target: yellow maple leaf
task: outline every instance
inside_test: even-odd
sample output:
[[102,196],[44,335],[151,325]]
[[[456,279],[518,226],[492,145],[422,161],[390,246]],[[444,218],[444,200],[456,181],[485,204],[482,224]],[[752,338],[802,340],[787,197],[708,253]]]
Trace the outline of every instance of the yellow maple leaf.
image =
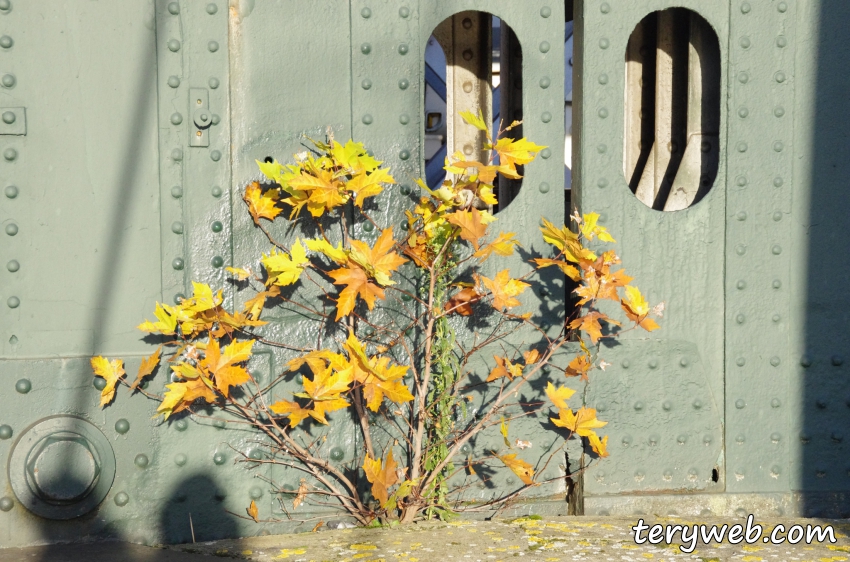
[[177,311],[175,307],[160,303],[156,303],[155,314],[158,322],[145,321],[136,328],[140,330],[153,333],[158,332],[164,335],[172,335],[175,333],[178,319]]
[[461,238],[471,243],[476,252],[479,250],[479,242],[482,237],[486,235],[487,226],[483,221],[483,215],[477,208],[473,208],[469,211],[459,210],[446,216],[447,222],[456,226],[460,229],[459,234]]
[[533,479],[534,471],[533,467],[528,463],[519,458],[518,460],[516,453],[513,453],[497,457],[527,485],[531,485],[534,483]]
[[387,286],[395,284],[390,278],[390,274],[407,261],[396,253],[391,251],[395,244],[392,227],[383,230],[372,248],[360,240],[351,240],[351,249],[349,253],[349,259],[363,270],[381,286]]
[[125,373],[123,366],[123,360],[119,359],[110,361],[101,356],[91,358],[90,363],[95,375],[103,378],[107,382],[102,390],[100,404],[102,407],[108,404],[113,400],[115,393],[115,386]]
[[279,415],[288,416],[289,420],[289,427],[294,428],[303,420],[310,416],[310,410],[302,407],[298,403],[285,400],[280,400],[269,406],[271,411]]
[[154,353],[144,359],[140,364],[136,379],[129,388],[131,392],[136,389],[146,376],[149,376],[159,364],[162,348],[160,345]]
[[335,248],[330,242],[325,239],[309,239],[304,241],[309,250],[321,253],[339,264],[343,264],[348,260],[348,255],[338,242]]
[[513,380],[514,378],[522,376],[523,365],[515,364],[506,358],[494,356],[497,365],[490,373],[485,382],[491,382],[503,377]]
[[578,240],[578,236],[567,227],[563,225],[560,229],[556,227],[550,222],[544,218],[542,219],[543,225],[540,229],[543,235],[544,241],[554,246],[560,250],[564,250],[567,243],[569,242]]
[[609,242],[616,242],[607,230],[606,228],[598,225],[599,213],[590,213],[588,214],[584,214],[582,223],[580,227],[582,234],[587,240],[592,240],[594,236],[598,237],[600,241]]
[[507,173],[517,174],[516,166],[530,163],[540,151],[546,148],[545,146],[540,146],[524,138],[517,140],[512,139],[508,137],[503,137],[497,141],[492,148],[498,153],[500,165],[506,168]]
[[184,382],[178,382],[166,385],[167,391],[160,405],[157,409],[157,413],[162,414],[166,420],[173,414],[188,408],[196,399],[203,398],[206,402],[211,403],[215,402],[216,398],[215,393],[211,390],[212,382],[202,377]]
[[274,247],[267,257],[264,253],[261,261],[268,274],[267,285],[289,286],[297,282],[306,265],[309,261],[306,254],[306,249],[301,243],[299,238],[294,244],[293,244],[289,255],[275,248]]
[[568,408],[566,401],[575,393],[575,390],[562,386],[557,388],[549,381],[546,388],[546,394],[553,403],[558,409],[564,409]]
[[498,273],[493,280],[482,276],[479,278],[485,287],[491,292],[493,298],[492,307],[498,310],[515,307],[521,304],[515,297],[522,293],[526,288],[530,286],[529,284],[510,277],[509,270],[505,269]]
[[620,323],[599,312],[593,311],[570,322],[569,327],[573,329],[578,329],[585,332],[590,336],[592,343],[596,344],[599,339],[603,337],[600,320],[612,325],[620,325]]
[[494,240],[484,246],[473,255],[477,258],[487,259],[494,253],[506,257],[512,255],[515,246],[519,245],[518,241],[514,239],[515,233],[508,233],[500,232],[499,236]]
[[384,463],[380,458],[372,459],[367,453],[362,466],[367,479],[372,485],[372,494],[379,502],[382,507],[387,504],[389,495],[389,488],[398,482],[397,464],[393,458],[392,454],[392,450],[390,450]]
[[229,266],[225,268],[226,271],[236,277],[238,281],[243,281],[247,279],[253,275],[249,270],[241,268],[229,267]]
[[383,189],[381,184],[394,184],[395,180],[390,174],[388,169],[381,168],[369,173],[363,171],[354,176],[345,184],[345,188],[355,194],[355,205],[359,207],[363,205],[365,198],[375,196],[381,193]]
[[577,282],[581,280],[581,274],[577,268],[564,261],[547,258],[534,258],[532,261],[537,264],[538,269],[540,269],[554,265],[560,268],[563,273],[573,280]]
[[280,199],[280,195],[277,188],[274,188],[263,191],[258,182],[252,182],[246,188],[243,198],[256,225],[260,225],[260,217],[272,221],[283,211],[276,206]]
[[579,436],[586,437],[596,428],[604,427],[608,423],[596,419],[596,410],[592,408],[582,407],[574,414],[570,408],[563,408],[559,410],[559,418],[549,418],[556,426],[568,429],[578,434]]
[[648,303],[641,294],[638,288],[631,286],[625,286],[625,296],[621,301],[621,305],[628,318],[646,330],[651,331],[658,329],[660,326],[652,319],[648,317],[650,310]]
[[590,431],[588,436],[588,441],[592,449],[599,457],[604,458],[609,456],[607,449],[608,436],[606,436],[600,440],[599,436],[594,432]]

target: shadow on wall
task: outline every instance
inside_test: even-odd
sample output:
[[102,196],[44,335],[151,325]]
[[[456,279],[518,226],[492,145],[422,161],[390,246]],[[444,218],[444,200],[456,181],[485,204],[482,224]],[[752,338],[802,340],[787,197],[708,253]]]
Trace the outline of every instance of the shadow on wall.
[[[808,263],[799,264],[805,271],[801,297],[805,318],[802,356],[791,363],[802,372],[802,423],[792,424],[800,433],[788,437],[800,440],[802,455],[798,461],[796,489],[803,491],[803,511],[805,515],[850,518],[850,354],[850,298],[846,282],[850,271],[850,160],[850,75],[847,71],[850,58],[850,44],[847,33],[850,26],[850,3],[845,0],[822,0],[811,8],[816,38],[816,70],[807,75],[798,68],[796,73],[814,81],[810,84],[797,84],[798,107],[810,108],[812,118],[802,114],[796,135],[799,139],[804,127],[810,128],[811,146],[801,146],[797,151],[801,158],[796,165],[809,166],[809,177],[798,176],[811,187],[809,216],[803,218],[802,232],[808,235],[801,245]],[[804,203],[797,196],[794,206]],[[802,2],[797,9],[805,9]],[[792,397],[797,389],[790,389]]]
[[[225,511],[223,500],[226,496],[226,490],[205,473],[195,473],[174,484],[174,492],[160,505],[156,543],[175,544],[201,542],[239,536],[236,518]],[[35,556],[27,555],[26,559],[36,562],[93,562],[103,560],[113,560],[123,562],[163,562],[193,560],[202,556],[165,551],[142,547],[134,542],[150,542],[153,538],[144,536],[144,532],[134,527],[134,521],[123,521],[120,526],[108,527],[100,532],[98,538],[111,541],[92,544],[53,544],[39,548]],[[35,518],[41,527],[42,540],[46,542],[61,541],[79,541],[81,537],[73,535],[73,530],[80,527],[81,520],[61,521]],[[86,519],[97,519],[99,514],[96,510],[82,517]],[[3,557],[12,552],[0,553],[0,562],[13,559]],[[83,523],[82,528],[96,526]]]

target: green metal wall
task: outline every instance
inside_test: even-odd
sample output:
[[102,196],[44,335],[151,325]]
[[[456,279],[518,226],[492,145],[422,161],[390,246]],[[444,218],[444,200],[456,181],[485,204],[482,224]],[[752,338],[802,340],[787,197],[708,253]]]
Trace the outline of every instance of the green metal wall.
[[[163,424],[151,419],[155,404],[125,396],[101,411],[87,361],[92,354],[125,357],[129,373],[150,350],[134,328],[160,300],[171,303],[199,278],[225,288],[224,265],[249,266],[266,248],[243,208],[239,190],[258,175],[254,159],[286,158],[331,125],[337,137],[363,141],[392,167],[404,197],[416,194],[410,178],[421,176],[423,48],[434,27],[454,12],[482,9],[506,20],[522,42],[524,135],[551,148],[529,170],[519,197],[500,215],[501,227],[534,237],[540,214],[562,221],[563,73],[564,5],[546,0],[349,0],[225,0],[104,3],[0,0],[0,44],[0,113],[13,112],[14,122],[0,124],[0,224],[0,495],[0,546],[117,536],[142,542],[189,541],[187,513],[191,511],[198,540],[279,531],[287,526],[247,524],[221,513],[240,512],[254,498],[264,516],[277,515],[267,487],[235,460],[235,449],[251,453],[251,436],[212,418]],[[840,283],[850,269],[846,222],[848,166],[844,32],[850,13],[841,0],[793,1],[608,0],[576,2],[574,204],[600,214],[617,238],[624,263],[652,302],[668,302],[661,332],[634,335],[604,355],[615,366],[594,378],[590,398],[609,422],[611,456],[584,477],[587,513],[680,512],[847,515],[850,478],[846,440],[850,421],[847,296]],[[700,13],[717,31],[723,63],[719,177],[706,198],[687,210],[669,213],[650,210],[632,196],[622,172],[625,45],[633,28],[647,13],[675,5]],[[38,517],[15,495],[32,467],[23,440],[55,426],[86,428],[102,472],[115,472],[98,509],[66,521]],[[296,340],[309,328],[284,316],[268,328],[269,335]],[[562,489],[539,490],[537,508],[566,512]],[[250,365],[260,377],[270,377],[286,357],[268,353]],[[331,437],[342,461],[355,443],[353,428],[339,428]],[[563,314],[563,303],[549,293],[535,304],[553,319]],[[401,199],[383,198],[380,212],[395,221]],[[91,467],[74,466],[83,478]],[[245,297],[227,292],[228,303]],[[285,482],[286,474],[263,473]]]

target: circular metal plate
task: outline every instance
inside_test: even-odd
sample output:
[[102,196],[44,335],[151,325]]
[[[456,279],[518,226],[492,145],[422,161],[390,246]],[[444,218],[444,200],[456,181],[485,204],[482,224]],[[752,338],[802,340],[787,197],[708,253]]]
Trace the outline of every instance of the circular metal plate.
[[110,442],[97,427],[85,420],[75,416],[61,415],[43,419],[25,430],[15,443],[9,458],[9,480],[15,494],[22,505],[35,514],[48,519],[65,520],[81,516],[95,509],[103,500],[111,488],[115,474],[115,458]]

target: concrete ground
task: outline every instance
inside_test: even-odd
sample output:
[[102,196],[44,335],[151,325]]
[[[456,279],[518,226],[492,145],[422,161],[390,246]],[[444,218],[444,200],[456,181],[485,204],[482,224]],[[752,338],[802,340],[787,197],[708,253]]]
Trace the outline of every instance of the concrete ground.
[[[659,561],[825,562],[850,561],[850,520],[833,521],[805,519],[756,521],[768,533],[777,525],[833,525],[836,542],[767,545],[761,538],[756,544],[699,544],[691,554],[679,550],[680,536],[671,544],[635,544],[631,528],[637,520],[611,517],[547,517],[492,521],[458,521],[450,523],[427,523],[398,528],[332,530],[290,535],[280,535],[171,546],[160,549],[122,543],[102,543],[90,545],[72,545],[0,550],[0,562],[36,561],[53,562],[200,562],[212,558],[260,561],[421,562],[456,560],[460,562],[481,562],[517,560],[538,561]],[[646,524],[679,525],[702,524],[733,525],[747,521],[716,518],[693,520],[669,517],[665,518],[647,518]]]

